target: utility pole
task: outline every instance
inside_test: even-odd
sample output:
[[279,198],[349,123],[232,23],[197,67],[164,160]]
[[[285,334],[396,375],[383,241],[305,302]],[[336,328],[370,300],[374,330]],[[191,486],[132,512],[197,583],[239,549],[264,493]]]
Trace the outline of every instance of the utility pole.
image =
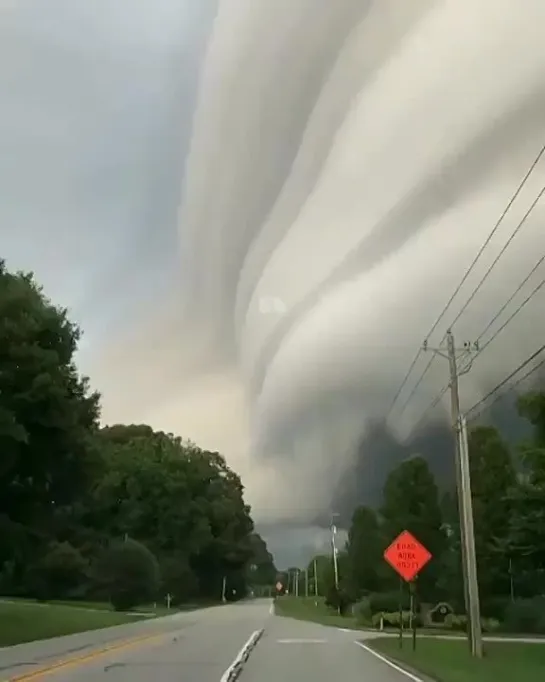
[[339,514],[333,513],[331,516],[331,538],[333,558],[334,572],[335,586],[338,591],[339,585],[339,580],[338,563],[336,543],[335,539],[337,531],[336,525],[334,523],[334,517]]
[[318,586],[317,562],[317,561],[316,557],[315,559],[314,557],[314,587],[315,597],[318,597],[319,593]]
[[295,572],[295,596],[298,597],[299,595],[299,569],[296,569]]
[[309,582],[308,565],[305,569],[305,595],[308,599],[309,593]]
[[468,623],[468,638],[472,655],[480,659],[483,654],[482,637],[474,531],[467,430],[465,418],[460,413],[459,390],[459,375],[467,373],[471,367],[471,360],[462,371],[458,371],[458,358],[466,358],[479,349],[477,343],[465,342],[461,350],[456,349],[454,337],[450,329],[447,332],[447,349],[438,348],[434,349],[428,347],[427,341],[424,342],[423,350],[429,350],[449,360],[452,423],[455,439],[455,464],[458,505],[465,604]]

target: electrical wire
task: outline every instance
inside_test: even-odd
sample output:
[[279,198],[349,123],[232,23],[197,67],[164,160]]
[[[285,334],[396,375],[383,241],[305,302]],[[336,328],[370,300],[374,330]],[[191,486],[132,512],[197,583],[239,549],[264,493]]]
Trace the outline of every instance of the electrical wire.
[[545,286],[545,279],[543,279],[526,298],[514,311],[479,350],[473,358],[475,360],[496,338],[521,311],[533,297],[537,293]]
[[427,416],[441,401],[443,397],[450,388],[450,384],[446,384],[441,391],[432,401],[425,410],[415,425],[412,429],[412,431],[416,431],[424,422]]
[[488,278],[492,271],[526,222],[527,219],[530,215],[541,198],[545,193],[545,186],[543,186],[541,190],[513,232],[483,276],[479,283],[468,298],[466,302],[453,321],[450,326],[452,327],[460,318],[480,290],[482,286]]
[[[432,326],[426,337],[428,340],[442,320],[493,237],[501,225],[503,221],[541,159],[545,153],[545,144],[544,144],[521,181],[505,208],[460,281],[456,288]],[[409,379],[412,372],[423,352],[424,348],[420,347],[414,357],[400,385],[391,402],[385,419],[389,418],[401,394]],[[456,322],[472,300],[499,259],[523,224],[540,197],[538,197],[528,213],[523,219],[500,254],[487,272],[485,276],[460,312],[451,326]],[[403,405],[400,414],[404,412],[409,402],[422,382],[430,368],[433,361],[433,355],[425,368],[416,385]],[[544,187],[539,196],[545,191]]]
[[[486,404],[490,398],[497,394],[497,392],[507,384],[522,370],[534,361],[545,349],[545,344],[544,344],[516,368],[496,386],[480,400],[465,412],[466,419],[472,421],[478,417],[484,411],[484,407],[475,416],[470,416],[476,409]],[[512,388],[520,383],[543,365],[545,364],[545,358],[538,365],[534,367],[512,385]],[[494,402],[504,394],[499,394]],[[491,403],[486,407],[490,407]]]
[[497,312],[484,329],[477,338],[475,342],[479,342],[486,333],[506,309],[516,296],[523,288],[537,270],[540,265],[545,261],[545,253],[538,261],[517,288],[503,305]]

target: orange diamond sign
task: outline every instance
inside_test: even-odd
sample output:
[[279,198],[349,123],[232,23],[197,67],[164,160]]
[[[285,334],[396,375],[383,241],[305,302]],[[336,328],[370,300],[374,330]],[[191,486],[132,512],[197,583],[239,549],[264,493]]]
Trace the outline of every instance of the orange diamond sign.
[[404,580],[408,582],[412,581],[421,570],[432,558],[431,554],[409,531],[403,531],[384,552],[384,558]]

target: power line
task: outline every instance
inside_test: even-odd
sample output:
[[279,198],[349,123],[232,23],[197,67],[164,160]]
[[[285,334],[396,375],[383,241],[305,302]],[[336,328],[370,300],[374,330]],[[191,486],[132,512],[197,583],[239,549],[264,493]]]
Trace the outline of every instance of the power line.
[[526,298],[514,311],[500,327],[496,331],[484,345],[480,349],[476,355],[475,360],[507,326],[514,318],[527,304],[533,297],[539,291],[545,286],[545,279],[543,279]]
[[[545,186],[544,186],[507,241],[498,255],[488,269],[462,308],[449,326],[451,329],[457,321],[458,321],[478,292],[494,268],[524,224],[531,213],[545,192]],[[474,359],[480,354],[521,310],[545,283],[545,279],[521,305],[489,340],[477,354]],[[402,414],[424,379],[430,368],[434,358],[432,355],[416,384],[402,406],[400,414]],[[513,298],[517,294],[522,285],[519,285],[519,289],[513,294]],[[497,319],[501,311],[497,313],[494,319]],[[442,342],[446,339],[444,336]]]
[[485,334],[506,309],[516,296],[523,288],[537,270],[540,265],[545,261],[545,253],[537,262],[517,288],[503,305],[497,312],[484,329],[476,340],[478,342]]
[[450,326],[452,327],[460,318],[480,290],[482,286],[489,276],[494,268],[506,251],[520,230],[524,225],[527,219],[545,192],[545,186],[543,186],[540,192],[527,211],[497,256],[487,270],[477,286],[468,298],[466,302],[453,321]]
[[[479,407],[483,405],[512,379],[523,369],[533,362],[545,349],[545,343],[542,346],[516,368],[487,394],[470,408],[466,413],[466,418]],[[514,385],[516,385],[522,381],[535,371],[542,365],[545,364],[545,358],[543,361],[518,380]],[[482,412],[482,409],[478,414],[469,418],[472,420]]]
[[[544,144],[523,178],[472,262],[466,271],[456,288],[432,326],[426,337],[427,340],[434,332],[463,286],[488,245],[500,226],[545,152],[545,144]],[[519,225],[502,251],[487,272],[472,295],[453,322],[450,327],[456,322],[472,300],[499,259],[524,223],[529,214],[545,190],[545,186],[529,211]],[[386,421],[391,414],[407,382],[423,351],[421,346],[415,355],[403,380],[392,400],[386,416]],[[408,403],[420,385],[431,366],[433,359],[433,355],[425,368],[416,385],[403,405],[401,411],[401,415],[406,408]]]
[[412,429],[412,431],[416,431],[425,420],[428,414],[438,405],[445,394],[446,394],[450,387],[450,384],[447,384],[441,391],[432,401],[425,410],[415,425]]
[[[511,389],[513,389],[535,372],[539,370],[543,366],[545,366],[545,358],[540,363],[526,373],[510,386]],[[504,397],[505,393],[501,393],[494,398],[486,407],[487,410],[500,399]],[[485,411],[483,409],[469,419],[469,421],[474,421]]]

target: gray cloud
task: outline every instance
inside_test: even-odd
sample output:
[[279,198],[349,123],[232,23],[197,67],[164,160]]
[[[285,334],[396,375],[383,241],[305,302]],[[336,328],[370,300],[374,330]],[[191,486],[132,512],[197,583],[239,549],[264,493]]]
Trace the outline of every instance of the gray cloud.
[[[427,359],[423,357],[386,425],[383,420],[411,359],[545,139],[545,52],[541,33],[545,12],[542,0],[526,0],[524,13],[510,0],[455,1],[341,0],[184,0],[131,1],[21,0],[0,10],[0,247],[10,266],[34,269],[54,300],[69,306],[86,331],[80,362],[103,394],[104,421],[146,421],[222,451],[242,476],[257,518],[278,547],[313,537],[315,521],[335,507],[347,516],[351,500],[374,500],[388,466],[417,449],[429,457],[438,473],[447,476],[446,403],[431,416],[431,433],[412,434],[415,423],[446,381],[446,367],[438,358],[405,410],[401,409]],[[476,336],[545,250],[542,202],[455,328],[460,340]],[[542,299],[537,296],[482,356],[461,383],[463,405],[468,407],[540,344]],[[431,342],[436,343],[545,182],[543,161]],[[526,293],[544,276],[538,270]],[[271,297],[282,305],[263,306]]]
[[[236,352],[250,394],[252,437],[250,445],[255,461],[277,462],[275,483],[255,498],[259,511],[269,517],[310,519],[331,504],[332,493],[358,454],[364,433],[383,417],[413,355],[543,142],[545,54],[536,24],[544,17],[542,3],[530,2],[523,16],[510,2],[468,4],[419,2],[394,15],[399,3],[335,3],[335,24],[324,6],[313,10],[313,29],[307,38],[309,2],[290,3],[290,12],[276,3],[223,2],[203,74],[181,219],[181,234],[196,267],[193,293],[205,319],[214,319],[211,335],[231,337],[234,311]],[[545,248],[542,203],[456,328],[460,338],[475,337]],[[539,305],[538,297],[480,359],[461,387],[465,407],[535,346],[535,337],[520,331],[532,322]],[[545,166],[541,164],[432,342],[439,343],[442,333],[543,184]],[[401,415],[398,408],[389,419],[393,449],[406,440],[425,407],[446,381],[447,369],[437,359],[418,393]],[[321,70],[319,91],[307,89],[300,79],[306,65]],[[379,469],[379,445],[365,453],[367,471]],[[272,298],[282,305],[264,315],[263,300]],[[267,41],[281,33],[272,55]],[[281,117],[270,121],[271,100]],[[235,26],[248,38],[234,42]],[[445,419],[444,405],[433,417]],[[417,366],[411,388],[425,362]],[[294,134],[300,133],[294,154]]]

